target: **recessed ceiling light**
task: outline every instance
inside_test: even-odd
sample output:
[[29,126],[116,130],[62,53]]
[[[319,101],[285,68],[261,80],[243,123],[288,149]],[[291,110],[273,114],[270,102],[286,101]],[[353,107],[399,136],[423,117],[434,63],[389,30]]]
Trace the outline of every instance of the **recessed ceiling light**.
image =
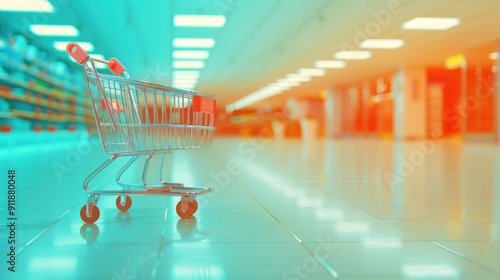
[[226,106],[226,111],[232,111],[240,109],[245,107],[268,98],[272,96],[280,93],[284,91],[282,90],[267,87],[252,93],[238,100],[237,101]]
[[493,52],[489,54],[489,58],[492,60],[496,60],[500,58],[500,53],[498,52]]
[[196,84],[198,81],[198,79],[194,79],[180,78],[174,78],[173,82],[175,83],[188,84]]
[[402,24],[400,28],[407,30],[446,30],[451,28],[460,24],[460,18],[454,18],[432,17],[416,17]]
[[193,71],[179,70],[175,70],[177,71],[173,71],[173,77],[175,78],[180,77],[199,78],[201,74],[200,75],[200,71]]
[[272,85],[287,86],[294,87],[300,85],[300,82],[295,81],[291,81],[283,79],[281,79],[279,80],[272,84]]
[[404,44],[404,40],[400,39],[368,39],[360,43],[360,47],[366,49],[394,49],[402,47]]
[[[53,43],[54,48],[60,51],[66,51],[66,48],[69,43],[72,43],[68,41],[66,42],[58,41]],[[84,50],[88,52],[90,52],[94,50],[94,46],[90,43],[88,42],[77,42],[78,45]]]
[[334,58],[336,59],[349,60],[362,60],[369,59],[372,55],[370,51],[339,51],[334,54]]
[[314,65],[317,68],[344,68],[346,67],[346,63],[345,61],[333,60],[318,60],[320,61],[316,61]]
[[226,20],[225,16],[217,15],[174,15],[174,26],[193,27],[224,27]]
[[41,12],[50,13],[54,12],[54,8],[49,1],[43,0],[2,0],[0,3],[0,10],[4,11],[17,12]]
[[265,87],[254,93],[255,95],[268,96],[274,95],[282,92],[288,88],[286,87],[273,87],[267,86],[269,87]]
[[301,68],[303,69],[299,69],[298,72],[300,75],[313,76],[322,76],[326,73],[324,69],[308,68]]
[[176,59],[208,59],[209,55],[209,52],[207,51],[202,50],[192,51],[185,51],[175,50],[173,53],[173,58]]
[[311,81],[311,78],[308,76],[296,74],[288,74],[286,77],[287,80],[291,81],[302,82],[306,82]]
[[[172,87],[180,89],[188,90],[192,90],[196,87],[193,85],[172,85]],[[182,107],[182,104],[180,104],[176,105],[175,103],[173,104],[174,108],[177,108]],[[189,101],[185,100],[186,104],[188,104],[188,102]]]
[[176,60],[172,62],[173,69],[174,68],[183,68],[190,69],[188,68],[195,69],[200,69],[205,67],[205,63],[202,61],[192,60],[194,61],[188,60]]
[[264,90],[269,91],[281,91],[279,92],[285,91],[291,89],[291,86],[275,84],[271,84],[263,88]]
[[196,48],[210,48],[214,47],[215,43],[215,39],[205,38],[174,38],[173,42],[173,46],[175,47]]
[[29,28],[34,34],[41,36],[78,36],[79,32],[74,26],[70,25],[30,25]]
[[176,88],[188,89],[192,89],[196,87],[196,84],[173,84],[172,86]]
[[189,82],[180,82],[174,81],[173,84],[179,86],[194,86],[198,83],[194,82],[195,83]]

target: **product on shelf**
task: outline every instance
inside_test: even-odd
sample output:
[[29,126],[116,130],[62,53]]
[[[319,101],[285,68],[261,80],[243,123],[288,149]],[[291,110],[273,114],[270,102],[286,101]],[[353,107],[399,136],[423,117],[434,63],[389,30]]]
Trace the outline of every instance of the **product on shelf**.
[[[87,136],[87,131],[95,130],[90,103],[86,100],[85,81],[83,73],[74,70],[63,62],[56,59],[51,59],[47,53],[30,44],[23,35],[17,35],[5,41],[0,36],[0,133],[5,134],[0,137],[0,146],[26,144],[38,142],[45,140],[82,138],[82,133]],[[30,136],[30,133],[37,133],[36,137]],[[5,137],[7,132],[10,137]]]

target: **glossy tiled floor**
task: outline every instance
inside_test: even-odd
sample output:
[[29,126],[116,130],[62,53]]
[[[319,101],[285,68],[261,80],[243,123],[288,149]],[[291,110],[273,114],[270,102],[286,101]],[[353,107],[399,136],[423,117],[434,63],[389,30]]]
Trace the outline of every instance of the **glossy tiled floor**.
[[[50,148],[41,146],[0,153],[2,173],[11,167],[17,170],[17,214],[18,220],[16,273],[9,272],[5,260],[0,265],[0,279],[442,279],[500,279],[500,147],[488,144],[434,143],[397,143],[388,141],[356,140],[303,142],[299,140],[273,140],[216,139],[211,149],[175,152],[165,169],[171,167],[170,179],[190,184],[215,188],[211,194],[199,198],[200,208],[193,219],[179,220],[174,209],[177,197],[133,197],[133,207],[126,213],[119,213],[114,204],[114,197],[102,197],[99,203],[101,217],[94,226],[82,224],[78,213],[86,198],[79,188],[83,180],[106,156],[93,142],[65,143]],[[2,261],[7,257],[6,187],[0,195]],[[117,165],[101,176],[98,188],[112,188]],[[132,179],[141,173],[139,163],[128,177]]]

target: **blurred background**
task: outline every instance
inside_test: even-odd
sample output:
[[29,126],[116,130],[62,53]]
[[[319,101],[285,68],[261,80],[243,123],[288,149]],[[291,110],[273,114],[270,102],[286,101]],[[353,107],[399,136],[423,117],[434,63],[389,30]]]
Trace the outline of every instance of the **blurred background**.
[[[18,230],[17,247],[19,273],[10,275],[5,260],[0,267],[1,279],[124,279],[368,279],[499,279],[500,249],[500,101],[498,97],[500,56],[500,0],[124,0],[120,1],[24,0],[0,0],[0,177],[8,170],[16,170]],[[216,96],[215,133],[211,148],[174,152],[163,169],[169,181],[212,188],[212,192],[199,198],[200,209],[192,219],[179,219],[174,210],[179,198],[135,197],[130,211],[117,211],[114,196],[100,198],[101,217],[93,225],[82,222],[79,211],[88,199],[81,191],[81,183],[107,156],[102,150],[92,110],[102,105],[91,103],[83,68],[65,53],[68,42],[76,42],[94,58],[119,58],[133,79]],[[99,175],[97,188],[116,188],[115,177],[122,166],[114,166]],[[0,228],[6,229],[7,191],[0,191]],[[142,158],[131,166],[130,177],[141,178]],[[7,230],[0,232],[0,248],[7,250]],[[104,64],[96,63],[99,72],[112,75]],[[322,257],[315,253],[323,247]]]
[[[1,146],[8,145],[11,138],[16,137],[16,144],[29,144],[36,139],[45,138],[75,137],[83,133],[96,133],[82,69],[64,52],[67,42],[80,42],[92,56],[120,59],[134,79],[214,94],[217,99],[217,136],[254,136],[264,127],[272,129],[275,137],[368,137],[402,139],[453,137],[470,140],[493,141],[498,138],[496,86],[499,28],[499,2],[486,0],[474,1],[441,0],[437,1],[298,1],[225,1],[138,1],[102,2],[41,1],[2,1],[0,28],[0,106]],[[178,15],[212,15],[207,20],[184,22]],[[104,74],[108,71],[104,65],[99,65]],[[30,137],[34,132],[41,137]]]

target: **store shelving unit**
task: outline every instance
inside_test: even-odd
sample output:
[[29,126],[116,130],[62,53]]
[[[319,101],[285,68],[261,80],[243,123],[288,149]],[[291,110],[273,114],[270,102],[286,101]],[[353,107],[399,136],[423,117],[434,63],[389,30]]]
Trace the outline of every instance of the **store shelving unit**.
[[8,134],[14,132],[24,133],[55,132],[71,132],[78,131],[82,132],[93,131],[95,125],[92,115],[91,104],[84,89],[84,81],[83,76],[78,76],[72,73],[54,73],[51,64],[56,62],[48,60],[45,61],[37,57],[29,59],[10,45],[0,50],[0,133],[4,134],[4,138],[9,136]]

